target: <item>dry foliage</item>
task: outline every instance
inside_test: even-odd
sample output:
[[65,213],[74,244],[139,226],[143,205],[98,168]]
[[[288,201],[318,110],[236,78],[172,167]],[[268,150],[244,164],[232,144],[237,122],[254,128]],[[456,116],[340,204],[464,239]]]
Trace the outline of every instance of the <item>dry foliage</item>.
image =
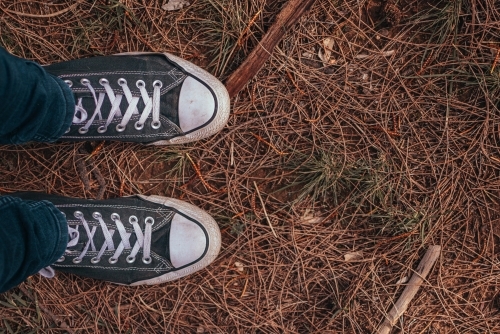
[[[500,156],[499,147],[500,125],[499,94],[500,4],[495,0],[388,1],[376,0],[319,0],[293,31],[288,32],[269,62],[234,100],[229,125],[218,135],[194,145],[159,148],[108,142],[81,169],[79,161],[90,155],[98,143],[13,146],[3,146],[0,153],[0,190],[5,193],[21,190],[35,190],[95,199],[101,188],[93,169],[99,170],[106,181],[105,198],[141,193],[173,196],[201,206],[219,221],[223,235],[223,251],[212,266],[187,278],[161,286],[128,288],[61,274],[51,281],[34,275],[19,288],[0,295],[0,331],[58,333],[70,330],[76,333],[340,333],[373,333],[403,289],[405,282],[430,244],[442,245],[443,254],[394,331],[404,333],[498,333],[500,329],[499,260],[497,247],[500,235]],[[51,2],[4,0],[0,2],[0,43],[14,54],[43,63],[129,51],[167,51],[193,61],[224,80],[238,66],[267,29],[285,1],[196,0],[178,12],[162,11],[163,2],[138,0],[56,1]],[[254,182],[258,187],[276,239],[265,216]],[[82,173],[89,179],[86,187],[82,182]]]

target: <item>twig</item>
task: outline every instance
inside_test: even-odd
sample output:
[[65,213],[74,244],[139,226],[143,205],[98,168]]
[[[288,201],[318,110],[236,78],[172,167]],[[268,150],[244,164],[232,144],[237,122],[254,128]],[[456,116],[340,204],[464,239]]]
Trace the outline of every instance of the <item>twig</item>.
[[186,153],[186,155],[191,163],[196,173],[200,179],[203,184],[211,191],[217,193],[225,192],[226,189],[225,188],[219,189],[217,189],[212,186],[204,179],[199,166],[194,162],[188,153]]
[[500,47],[497,51],[497,53],[493,62],[492,67],[490,71],[490,74],[492,74],[500,58]]
[[263,209],[265,217],[272,231],[273,234],[277,239],[278,237],[271,223],[265,208],[265,204],[264,203],[257,185],[255,181],[253,181],[254,185],[255,188]]
[[275,146],[268,142],[258,135],[254,134],[252,134],[258,141],[262,142],[270,147],[277,153],[280,155],[285,155],[288,153],[284,152],[283,152],[277,149]]
[[231,141],[230,148],[230,166],[233,167],[234,165],[234,141]]
[[228,90],[230,97],[234,97],[258,72],[271,55],[275,47],[282,38],[284,34],[290,30],[291,28],[316,0],[289,0],[282,11],[278,15],[275,22],[264,36],[259,44],[250,54],[237,70],[233,72],[226,82],[226,86]]
[[493,156],[490,156],[490,160],[491,159],[499,163],[500,163],[500,159]]
[[95,164],[95,161],[93,157],[93,152],[94,154],[102,148],[100,143],[87,158],[83,159],[83,156],[88,153],[82,148],[79,149],[80,157],[77,157],[76,164],[77,172],[81,179],[84,186],[84,191],[89,191],[91,187],[90,182],[88,176],[88,169],[90,168],[99,186],[98,192],[95,199],[102,199],[103,197],[107,186],[106,181],[99,169]]
[[431,50],[430,54],[429,55],[419,71],[418,70],[417,75],[421,75],[423,73],[430,63],[432,59],[433,53],[434,55],[434,50]]
[[386,318],[378,330],[378,334],[389,334],[395,323],[406,310],[409,304],[416,294],[427,276],[436,260],[439,258],[441,250],[441,246],[437,245],[433,245],[428,249],[411,278],[408,284],[399,298],[387,315]]
[[240,297],[241,298],[245,297],[246,292],[249,280],[248,277],[245,282],[245,284]]
[[395,137],[400,137],[401,135],[402,134],[393,131],[387,130],[380,126],[370,126],[369,129],[375,130],[386,133],[387,134],[390,136]]
[[293,78],[291,73],[287,70],[286,71],[287,75],[289,79],[295,87],[299,92],[301,95],[305,95],[307,94],[303,91],[302,91]]
[[119,194],[120,197],[123,197],[124,190],[125,184],[125,179],[122,179],[120,183]]
[[243,45],[245,37],[249,31],[251,27],[255,22],[262,11],[263,10],[259,10],[253,17],[249,22],[247,26],[242,33],[241,32],[239,39],[238,37],[237,45],[241,47]]
[[[103,198],[106,188],[106,183],[105,179],[97,166],[94,165],[94,167],[92,170],[92,172],[97,181],[99,185],[99,189],[97,195],[96,194],[96,199],[99,200]],[[92,162],[93,164],[93,159],[91,159]]]
[[77,172],[81,180],[83,185],[84,191],[89,191],[91,187],[90,186],[90,182],[88,176],[88,171],[86,167],[84,156],[87,153],[81,148],[77,151],[80,153],[76,156],[75,160],[75,164]]
[[258,212],[257,214],[256,206],[255,193],[252,193],[250,201],[250,205],[252,209],[252,210],[256,216],[256,217],[260,219]]
[[97,153],[101,151],[104,146],[105,142],[105,140],[97,145],[96,146],[85,160],[86,161],[90,159],[96,155]]
[[404,238],[417,233],[417,231],[415,230],[414,230],[398,235],[385,239],[377,243],[376,247],[378,247],[385,243],[394,241],[401,238]]

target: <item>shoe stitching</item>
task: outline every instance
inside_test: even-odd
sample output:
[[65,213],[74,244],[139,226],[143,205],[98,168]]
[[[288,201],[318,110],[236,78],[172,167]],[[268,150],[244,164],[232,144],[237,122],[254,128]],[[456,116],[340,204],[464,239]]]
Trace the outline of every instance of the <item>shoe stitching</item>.
[[[64,135],[60,138],[124,138],[147,137],[166,136],[183,135],[183,132],[178,132],[176,128],[177,126],[164,115],[160,115],[160,119],[166,123],[171,126],[170,131],[153,134],[136,134],[138,135],[131,134],[127,134],[111,136],[105,135],[94,135],[88,136],[90,135],[84,136],[85,135],[73,136]],[[105,119],[101,120],[95,121],[91,124],[94,126],[107,123]],[[119,124],[122,118],[116,118],[109,124]],[[72,123],[71,127],[77,127],[81,126],[81,123]],[[131,119],[131,121],[140,118],[140,115],[134,115]],[[151,119],[152,117],[150,116],[146,119]]]
[[[69,264],[67,265],[54,263],[53,266],[58,267],[65,267],[88,268],[97,268],[109,270],[131,270],[138,271],[136,270],[143,271],[157,271],[158,269],[157,267],[151,268],[146,268],[128,267],[122,268],[124,267],[115,267],[88,265],[81,265]],[[152,251],[151,252],[150,256],[154,258],[159,261],[167,267],[167,268],[162,271],[170,271],[175,268],[163,257],[159,255]],[[79,257],[74,255],[70,254],[64,254],[69,259]],[[105,251],[102,255],[113,255],[113,251]],[[142,254],[142,251],[139,251],[138,254]],[[125,249],[122,254],[126,254]],[[130,254],[130,250],[126,253]],[[95,252],[94,256],[96,254],[99,252]],[[83,257],[85,258],[88,256],[86,255]]]
[[156,208],[156,209],[144,207],[131,206],[123,205],[101,204],[57,204],[56,207],[76,207],[74,206],[83,207],[97,207],[110,208],[123,209],[128,208],[136,210],[141,210],[154,212],[158,212],[171,211],[176,212],[172,209],[166,208]]
[[[69,74],[59,75],[58,77],[62,79],[67,78],[81,77],[82,78],[86,77],[124,74],[125,75],[133,75],[152,76],[156,75],[161,76],[169,76],[175,81],[167,86],[163,87],[160,91],[161,95],[165,94],[167,92],[172,88],[176,86],[185,79],[188,75],[174,69],[174,70],[167,72],[158,72],[152,71],[148,72],[136,71],[109,72],[95,73]],[[91,91],[87,88],[71,87],[72,91],[82,93],[87,92]],[[101,93],[106,91],[103,88],[96,86],[95,91]],[[116,93],[120,93],[123,91],[118,88],[111,88]],[[182,73],[182,76],[175,75],[175,73]],[[136,91],[131,89],[131,93]],[[138,93],[134,96],[140,96]],[[148,92],[152,92],[149,89]]]
[[65,138],[78,139],[76,138],[83,139],[96,139],[117,138],[148,138],[161,136],[166,135],[170,135],[172,134],[168,133],[163,132],[163,133],[154,134],[132,135],[111,136],[64,136],[60,138]]
[[178,72],[183,73],[176,69],[172,69],[174,70],[166,71],[124,71],[102,72],[93,72],[74,74],[62,74],[57,76],[61,78],[64,77],[77,77],[87,75],[91,76],[104,75],[122,74],[133,75],[137,74],[138,75],[146,75],[146,76],[151,74],[158,75],[168,75],[173,72]]
[[[173,131],[180,130],[176,125],[165,116],[164,115],[160,115],[160,119],[164,121],[170,126],[173,128]],[[95,120],[92,124],[92,126],[106,124],[107,119],[103,119],[99,120]],[[123,118],[124,117],[116,117],[110,122],[110,126],[112,124],[119,124]],[[140,119],[140,115],[133,115],[130,120],[129,122]],[[80,127],[82,123],[72,123],[71,126]],[[148,120],[152,119],[152,118],[151,114],[147,119]]]

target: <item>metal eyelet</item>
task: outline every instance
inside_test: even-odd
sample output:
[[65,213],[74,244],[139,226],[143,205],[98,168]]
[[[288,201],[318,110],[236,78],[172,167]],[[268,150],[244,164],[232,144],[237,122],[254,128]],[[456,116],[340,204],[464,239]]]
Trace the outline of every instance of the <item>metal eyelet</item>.
[[73,82],[70,80],[64,80],[65,83],[70,87],[74,86],[73,85]]
[[103,125],[103,126],[98,127],[97,132],[100,133],[105,133],[107,131],[107,127]]
[[150,223],[152,225],[154,225],[154,218],[148,216],[145,220],[146,225],[148,223]]
[[85,86],[89,84],[90,82],[88,79],[84,78],[83,77],[80,81],[81,84]]
[[81,218],[83,217],[83,213],[80,211],[75,211],[74,214],[75,218]]
[[112,213],[111,218],[113,220],[120,220],[120,218],[119,214],[116,213]]
[[100,262],[100,258],[96,257],[92,257],[94,258],[90,258],[92,259],[90,260],[92,264],[96,264]]
[[65,132],[64,134],[66,134],[70,132],[71,131],[71,127],[69,127]]
[[132,224],[138,223],[138,218],[135,216],[133,215],[129,217],[129,223]]
[[160,80],[156,80],[153,82],[153,86],[156,87],[157,87],[161,88],[163,84],[162,83]]
[[145,258],[143,256],[142,261],[144,264],[150,264],[152,262],[152,258],[151,257]]
[[109,263],[111,264],[115,264],[119,261],[118,260],[117,258],[110,257],[108,260]]
[[127,127],[120,124],[117,124],[116,129],[117,132],[121,132],[125,131],[126,128]]
[[145,82],[142,80],[138,80],[136,83],[136,85],[138,88],[145,87]]
[[85,134],[87,133],[89,129],[84,127],[80,127],[78,130],[79,133],[81,134]]
[[126,85],[127,83],[126,79],[122,78],[119,78],[118,80],[118,84],[121,86]]
[[77,257],[78,258],[74,258],[72,261],[74,264],[78,264],[82,262],[82,259]]
[[153,121],[151,124],[151,128],[155,129],[159,129],[161,126],[161,122],[159,121]]
[[110,83],[109,82],[107,79],[103,78],[102,77],[99,81],[99,83],[103,86]]
[[129,256],[131,255],[127,256],[126,261],[128,263],[134,263],[136,258],[135,256]]
[[102,218],[102,217],[101,213],[97,212],[95,212],[91,215],[96,219]]
[[134,125],[135,129],[138,130],[142,130],[144,128],[144,124],[141,124],[138,120]]
[[61,256],[56,262],[58,262],[59,263],[64,261],[65,260],[65,256]]

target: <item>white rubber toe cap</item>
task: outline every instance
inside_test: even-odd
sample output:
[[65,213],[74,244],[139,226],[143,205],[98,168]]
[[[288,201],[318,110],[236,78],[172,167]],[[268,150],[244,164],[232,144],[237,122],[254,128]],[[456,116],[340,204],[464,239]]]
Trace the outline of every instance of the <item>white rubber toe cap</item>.
[[191,77],[187,77],[183,82],[179,98],[179,109],[178,111],[180,127],[183,132],[188,132],[198,128],[204,125],[213,117],[215,110],[215,101],[212,92],[203,84],[197,80]]
[[175,268],[179,268],[198,260],[205,252],[207,244],[206,236],[201,227],[192,221],[179,214],[175,214],[172,220],[171,225],[169,241],[169,250],[171,263]]

